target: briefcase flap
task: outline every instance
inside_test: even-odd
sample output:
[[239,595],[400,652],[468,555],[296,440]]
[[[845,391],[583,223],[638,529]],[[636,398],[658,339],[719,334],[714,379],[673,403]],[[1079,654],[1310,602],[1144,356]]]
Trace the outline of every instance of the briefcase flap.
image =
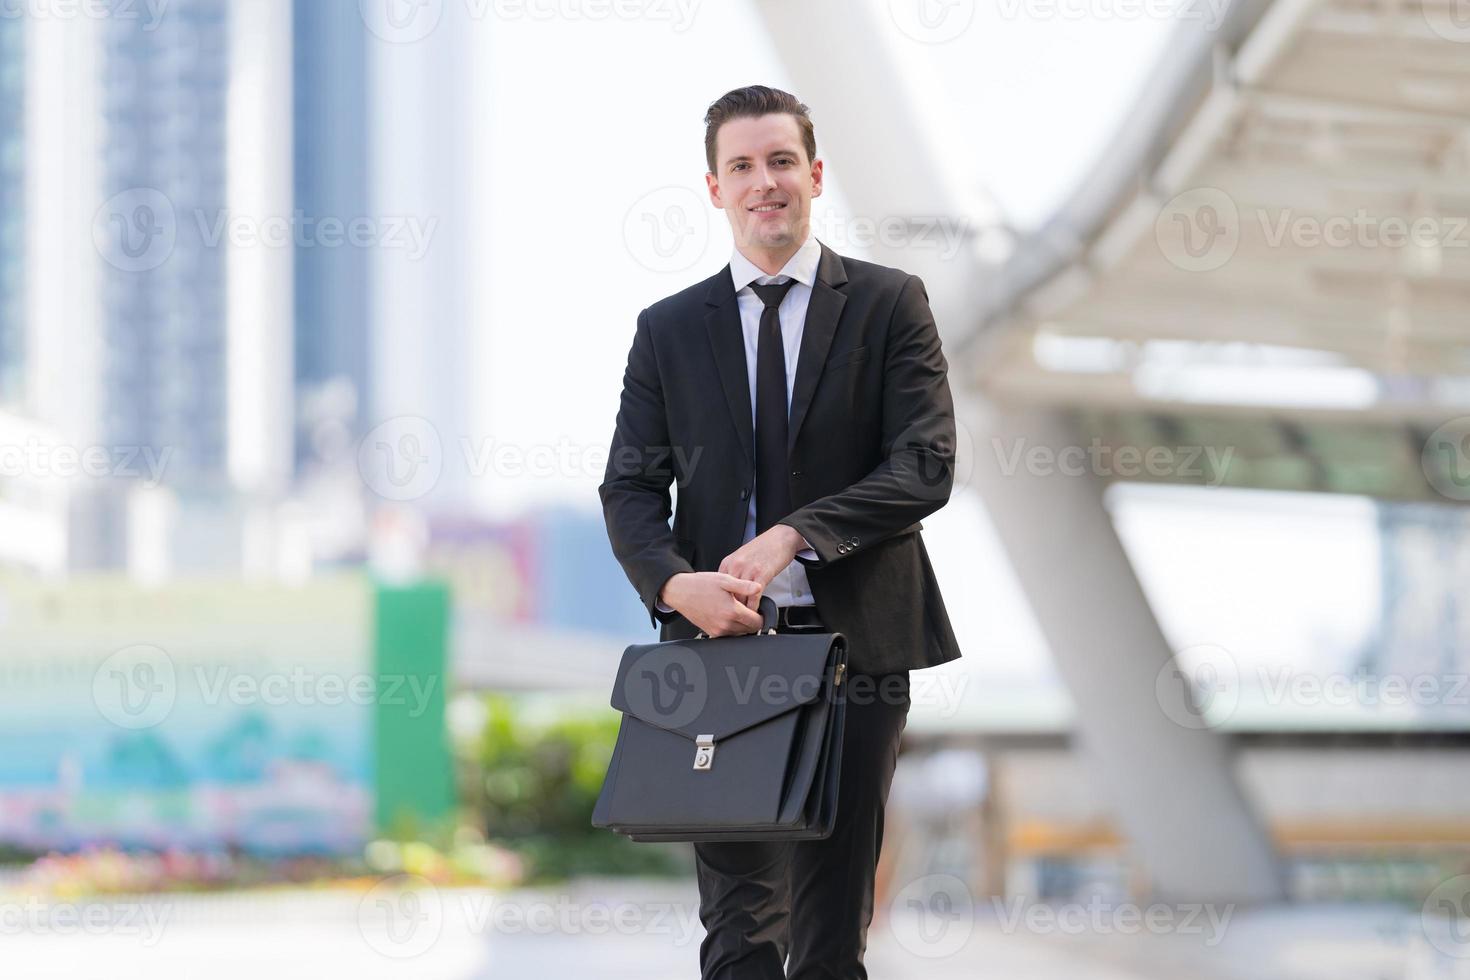
[[611,700],[612,708],[693,741],[706,734],[717,742],[816,700],[831,681],[831,673],[845,651],[845,638],[839,633],[806,633],[802,634],[761,634],[676,641],[628,646],[622,658]]

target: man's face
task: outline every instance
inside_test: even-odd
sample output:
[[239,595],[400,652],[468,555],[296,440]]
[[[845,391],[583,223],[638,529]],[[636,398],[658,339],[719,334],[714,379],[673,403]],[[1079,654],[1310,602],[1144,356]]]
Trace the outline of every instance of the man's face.
[[808,161],[796,119],[788,113],[774,113],[758,117],[733,119],[720,127],[716,136],[716,172],[706,177],[712,203],[726,212],[738,245],[758,249],[780,249],[803,242],[809,229],[811,202],[822,190],[822,160]]

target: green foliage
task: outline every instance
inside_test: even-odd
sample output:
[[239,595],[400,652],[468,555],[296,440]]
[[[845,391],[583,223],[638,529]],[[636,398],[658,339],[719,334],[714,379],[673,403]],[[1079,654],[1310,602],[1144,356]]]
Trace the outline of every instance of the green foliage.
[[673,874],[684,870],[687,858],[678,846],[638,844],[591,826],[591,817],[616,739],[620,717],[615,711],[563,711],[547,722],[531,721],[523,703],[503,694],[485,697],[486,720],[463,780],[468,804],[478,815],[488,840],[511,849],[527,860],[533,880],[559,879],[576,874]]
[[394,814],[389,823],[380,834],[382,838],[402,843],[422,842],[442,851],[452,851],[460,816],[453,812],[438,818],[428,818],[405,809]]

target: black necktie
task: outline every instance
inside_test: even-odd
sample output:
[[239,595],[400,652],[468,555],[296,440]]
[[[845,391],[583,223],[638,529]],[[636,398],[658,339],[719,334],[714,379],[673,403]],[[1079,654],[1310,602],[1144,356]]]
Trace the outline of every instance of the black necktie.
[[756,380],[756,534],[762,533],[792,511],[787,473],[788,403],[783,341],[778,309],[783,298],[796,281],[789,278],[785,283],[770,285],[751,285],[764,304],[758,334]]

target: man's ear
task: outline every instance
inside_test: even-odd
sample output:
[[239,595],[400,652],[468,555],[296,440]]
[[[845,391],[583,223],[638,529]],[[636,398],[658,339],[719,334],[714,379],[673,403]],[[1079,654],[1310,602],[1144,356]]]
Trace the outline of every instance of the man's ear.
[[712,205],[717,209],[724,210],[724,206],[721,195],[717,177],[712,173],[706,173],[706,179],[707,187]]
[[823,160],[819,158],[812,163],[812,198],[821,196],[823,180]]

